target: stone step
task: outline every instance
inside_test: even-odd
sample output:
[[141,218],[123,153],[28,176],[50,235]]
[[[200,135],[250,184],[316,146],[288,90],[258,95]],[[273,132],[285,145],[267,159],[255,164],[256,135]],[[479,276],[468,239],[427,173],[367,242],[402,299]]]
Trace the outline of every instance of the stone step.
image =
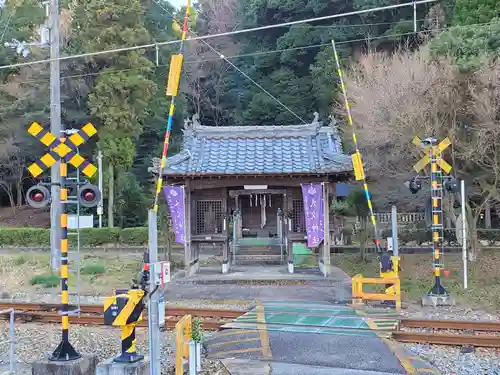
[[235,247],[238,249],[247,251],[258,252],[276,251],[280,251],[280,246],[251,246],[242,245]]
[[[250,255],[238,254],[235,256],[235,260],[237,264],[281,264],[281,255]],[[285,259],[285,257],[282,258]]]
[[280,248],[276,249],[250,249],[240,248],[236,248],[235,250],[236,254],[244,254],[242,253],[249,254],[253,254],[257,255],[262,254],[280,254],[281,252]]

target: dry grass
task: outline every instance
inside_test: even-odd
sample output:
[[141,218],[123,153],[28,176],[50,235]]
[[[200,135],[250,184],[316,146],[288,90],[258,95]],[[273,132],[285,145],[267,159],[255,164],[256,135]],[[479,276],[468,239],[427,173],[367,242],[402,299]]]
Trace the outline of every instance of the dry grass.
[[[113,288],[126,288],[130,286],[132,278],[136,278],[142,265],[142,254],[128,254],[121,256],[115,254],[83,255],[80,264],[81,270],[80,281],[80,292],[85,294],[100,295],[108,295]],[[47,293],[56,292],[59,284],[55,287],[50,287],[50,283],[44,283],[45,278],[50,279],[51,272],[49,268],[49,254],[43,253],[28,252],[21,254],[8,254],[0,256],[0,290],[9,294],[22,293]],[[77,273],[78,263],[74,256],[70,257],[70,269],[69,286],[70,292],[75,290],[77,282]]]
[[[480,308],[490,312],[497,312],[500,308],[500,252],[484,250],[477,262],[470,262],[468,271],[469,285],[468,289],[464,292],[462,278],[463,272],[461,254],[446,254],[444,259],[445,269],[452,271],[449,277],[443,276],[443,284],[453,296],[457,299],[457,303],[465,307]],[[409,302],[418,302],[423,294],[433,286],[432,261],[432,256],[421,254],[403,254],[401,262],[402,270],[401,274],[403,294],[403,299]],[[378,276],[379,265],[375,257],[371,257],[367,262],[360,262],[358,254],[333,254],[331,263],[338,266],[351,276],[360,273],[367,276]]]

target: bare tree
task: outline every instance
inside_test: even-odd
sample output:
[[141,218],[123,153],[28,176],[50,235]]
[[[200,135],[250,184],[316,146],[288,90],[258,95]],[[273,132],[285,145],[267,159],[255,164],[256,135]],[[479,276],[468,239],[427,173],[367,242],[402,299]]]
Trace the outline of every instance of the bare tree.
[[446,155],[454,168],[454,172],[458,177],[466,179],[471,187],[467,207],[469,228],[471,228],[471,245],[470,258],[475,259],[479,249],[476,230],[479,217],[486,201],[497,197],[500,180],[500,148],[497,143],[500,135],[500,126],[498,118],[500,88],[498,84],[500,69],[498,64],[492,64],[471,76],[458,75],[449,60],[432,60],[424,49],[416,52],[400,51],[392,55],[369,53],[361,58],[358,65],[347,72],[346,82],[352,101],[352,112],[356,123],[358,136],[367,167],[367,174],[400,186],[411,174],[412,166],[417,160],[411,140],[415,136],[424,137],[432,135],[439,139],[449,136],[452,141],[451,151]]
[[9,154],[5,154],[0,159],[0,187],[8,196],[10,205],[14,213],[16,212],[16,207],[22,206],[22,187],[25,175],[24,171],[26,167],[26,159],[23,153],[19,149],[11,148]]
[[[188,97],[195,111],[202,116],[203,108],[210,111],[216,125],[222,124],[224,114],[221,107],[222,86],[226,73],[231,67],[220,57],[220,53],[227,57],[237,54],[238,48],[230,37],[222,37],[207,42],[197,41],[188,44],[186,48],[186,60],[192,61],[185,68],[184,83],[187,87]],[[199,5],[200,12],[197,22],[197,30],[204,34],[221,33],[235,29],[235,13],[237,4],[237,0],[200,0]]]

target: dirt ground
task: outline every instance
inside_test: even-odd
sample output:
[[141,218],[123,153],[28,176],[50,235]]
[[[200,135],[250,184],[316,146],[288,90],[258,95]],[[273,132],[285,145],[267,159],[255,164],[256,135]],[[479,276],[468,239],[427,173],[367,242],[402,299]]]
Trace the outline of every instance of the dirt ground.
[[[108,295],[115,288],[124,288],[129,287],[132,279],[136,277],[142,265],[142,254],[86,254],[81,253],[80,259],[80,292],[89,295]],[[36,252],[25,252],[20,254],[1,254],[0,259],[0,290],[4,293],[12,294],[21,293],[50,293],[59,289],[60,283],[58,273],[51,273],[49,266],[49,254]],[[69,290],[74,292],[76,287],[78,263],[76,253],[70,256],[69,267],[70,271],[69,282]]]
[[[500,251],[494,251],[484,250],[476,262],[468,262],[468,290],[463,290],[463,270],[461,254],[445,254],[444,259],[445,269],[451,271],[449,276],[442,275],[443,286],[456,298],[458,304],[465,307],[478,308],[493,312],[500,310]],[[401,284],[404,301],[417,303],[424,293],[432,287],[434,281],[432,262],[432,254],[402,254],[401,259]],[[374,255],[370,256],[366,262],[361,261],[358,254],[332,254],[332,264],[338,266],[351,276],[360,273],[366,276],[378,276],[378,262]]]
[[16,207],[14,210],[10,207],[0,207],[0,227],[19,228],[25,227],[36,228],[50,228],[50,209],[36,209],[26,205],[21,207]]
[[[463,290],[461,254],[445,254],[444,260],[445,268],[450,271],[450,275],[441,277],[443,284],[463,307],[479,308],[486,311],[495,312],[500,310],[500,252],[484,250],[476,262],[468,262],[468,290]],[[37,252],[25,252],[21,253],[9,252],[0,254],[0,292],[3,299],[19,293],[33,294],[57,293],[60,287],[59,274],[51,272],[49,266],[49,254]],[[109,295],[114,288],[129,288],[132,278],[136,277],[142,265],[142,253],[95,253],[85,252],[80,254],[80,293],[95,296]],[[402,272],[401,272],[403,299],[407,302],[418,303],[422,295],[433,286],[432,259],[431,254],[403,254],[401,262]],[[332,254],[332,264],[338,266],[351,276],[360,273],[366,276],[378,276],[378,261],[372,254],[366,262],[361,261],[358,254]],[[70,292],[76,292],[78,261],[78,255],[70,253],[70,269],[69,286]]]

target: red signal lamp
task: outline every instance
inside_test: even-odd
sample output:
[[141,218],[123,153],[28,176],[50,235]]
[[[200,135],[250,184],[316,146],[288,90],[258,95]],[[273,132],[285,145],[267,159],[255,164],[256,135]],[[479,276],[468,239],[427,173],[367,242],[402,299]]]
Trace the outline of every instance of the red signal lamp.
[[50,198],[51,198],[49,190],[45,186],[41,185],[34,185],[27,191],[26,198],[27,203],[32,207],[37,208],[43,208],[47,206],[50,202]]
[[100,200],[101,195],[99,190],[97,186],[90,184],[86,184],[80,188],[79,193],[79,201],[81,206],[89,208],[97,205]]

